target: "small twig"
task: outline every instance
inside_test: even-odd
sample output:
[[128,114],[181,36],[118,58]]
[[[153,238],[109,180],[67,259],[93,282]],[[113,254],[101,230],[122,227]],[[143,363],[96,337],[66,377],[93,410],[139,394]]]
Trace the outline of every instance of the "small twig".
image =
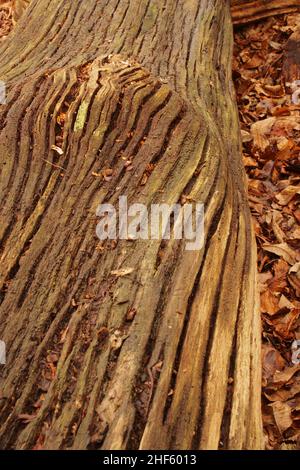
[[147,369],[148,374],[150,381],[150,391],[149,396],[147,401],[146,410],[146,416],[148,416],[148,414],[152,398],[154,386],[154,379],[152,371],[152,367],[154,366],[150,367],[148,364]]
[[67,170],[59,165],[53,163],[43,158],[42,160],[54,167],[58,169],[60,169],[64,171],[65,171]]
[[147,368],[148,375],[150,380],[150,392],[146,407],[146,416],[148,416],[150,406],[153,394],[154,387],[154,383],[155,379],[153,374],[153,370],[156,372],[160,372],[163,363],[162,361],[158,361],[158,362],[154,364],[151,366],[148,365]]

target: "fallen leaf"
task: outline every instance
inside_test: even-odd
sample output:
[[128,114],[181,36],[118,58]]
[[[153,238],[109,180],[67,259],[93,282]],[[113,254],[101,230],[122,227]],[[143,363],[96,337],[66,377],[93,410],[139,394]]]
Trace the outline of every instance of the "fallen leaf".
[[103,171],[103,175],[107,177],[108,177],[112,176],[113,172],[114,171],[110,168],[105,169]]
[[252,141],[253,139],[252,134],[251,136],[250,132],[243,130],[241,130],[241,132],[242,142],[245,143]]
[[279,302],[279,307],[280,309],[284,308],[293,309],[296,307],[283,295],[281,295]]
[[146,185],[147,182],[149,177],[147,174],[148,173],[144,173],[141,180],[140,185],[142,185],[142,186]]
[[110,336],[109,340],[111,344],[112,349],[119,350],[123,343],[129,336],[128,334],[123,333],[119,330],[115,330],[115,332]]
[[276,121],[276,117],[272,117],[264,120],[263,121],[259,121],[251,125],[251,135],[252,133],[254,147],[255,147],[263,151],[268,147],[270,143],[266,135],[270,133],[272,127]]
[[283,403],[279,401],[280,402],[275,402],[270,405],[273,409],[274,417],[279,430],[282,433],[292,426],[293,422],[291,415],[291,410],[290,406],[286,403]]
[[293,398],[295,395],[300,393],[300,377],[295,377],[292,383],[289,387],[283,385],[282,387],[278,387],[274,390],[270,387],[271,388],[266,387],[264,390],[264,394],[269,401],[285,401]]
[[289,273],[299,273],[300,271],[300,262],[295,263],[291,268],[290,267]]
[[293,198],[296,194],[300,194],[300,187],[298,186],[293,186],[291,185],[286,188],[278,194],[276,195],[275,196],[279,204],[283,206],[287,205]]
[[127,313],[126,317],[126,321],[132,321],[134,318],[137,312],[136,308],[132,307],[134,308],[130,308]]
[[122,277],[131,273],[134,271],[134,268],[122,268],[120,269],[111,271],[111,274],[120,277]]
[[19,420],[21,420],[24,424],[28,424],[29,423],[36,419],[36,414],[31,414],[33,415],[27,414],[20,414],[17,416]]
[[300,363],[299,365],[295,365],[290,367],[287,367],[285,370],[277,372],[274,374],[273,383],[276,384],[284,384],[288,382],[300,369]]
[[274,315],[279,309],[279,303],[278,298],[269,290],[267,290],[261,294],[261,311],[268,314],[269,315]]
[[295,290],[296,292],[296,296],[299,297],[300,297],[300,275],[299,277],[297,272],[297,274],[292,274],[294,273],[290,274],[289,273],[288,278],[289,282]]
[[60,155],[63,155],[64,153],[64,151],[62,150],[63,149],[55,145],[52,145],[51,148],[51,150],[53,150]]
[[282,257],[285,261],[291,265],[294,265],[300,258],[300,254],[295,251],[291,248],[289,246],[287,243],[279,243],[281,244],[267,245],[268,244],[263,245],[263,249],[268,252],[273,253],[280,257]]
[[263,379],[268,383],[273,376],[275,372],[283,370],[286,365],[286,361],[284,359],[280,354],[274,347],[269,344],[264,344],[263,342],[262,349],[262,353],[263,375]]

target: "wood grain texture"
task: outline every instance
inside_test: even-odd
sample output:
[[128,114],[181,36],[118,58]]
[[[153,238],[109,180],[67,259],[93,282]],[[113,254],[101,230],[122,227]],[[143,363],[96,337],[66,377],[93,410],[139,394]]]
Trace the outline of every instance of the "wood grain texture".
[[[231,81],[232,31],[229,3],[222,0],[84,0],[33,0],[13,33],[0,47],[0,77],[7,83],[8,105],[0,107],[1,228],[1,276],[0,337],[7,342],[7,365],[2,369],[0,407],[0,448],[88,449],[175,449],[262,448],[261,401],[260,323],[256,283],[256,249],[245,191],[246,181],[241,159],[240,133],[233,86]],[[130,202],[157,202],[176,203],[187,197],[205,203],[205,242],[202,251],[186,252],[184,240],[121,241],[100,246],[96,234],[96,208],[101,201],[115,204],[119,195],[127,195]],[[108,167],[114,169],[110,182],[96,176]],[[114,276],[111,271],[131,267],[133,273],[122,277]],[[128,309],[137,309],[133,321],[126,320]],[[63,148],[63,156],[50,149],[55,144]],[[127,172],[125,162],[131,160],[132,170]]]

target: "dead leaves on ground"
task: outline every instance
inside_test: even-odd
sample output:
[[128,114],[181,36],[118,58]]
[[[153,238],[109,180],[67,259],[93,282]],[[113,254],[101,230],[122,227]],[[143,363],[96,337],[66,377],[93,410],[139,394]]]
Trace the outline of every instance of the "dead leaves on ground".
[[299,446],[300,442],[300,364],[286,367],[286,361],[275,348],[269,345],[264,345],[263,354],[263,419],[268,440],[267,444],[267,448],[279,448],[284,443],[293,443]]
[[10,32],[13,28],[16,23],[22,15],[29,4],[31,0],[0,0],[0,41],[5,39]]
[[258,245],[258,262],[263,330],[263,418],[267,441],[267,448],[272,449],[292,444],[300,449],[300,364],[292,364],[292,344],[295,339],[300,339],[300,136],[300,83],[285,83],[282,69],[285,46],[289,37],[295,30],[300,21],[300,15],[290,15],[285,17],[273,18],[236,30],[235,41],[234,76],[238,100],[243,144],[243,159],[249,179],[249,199]]

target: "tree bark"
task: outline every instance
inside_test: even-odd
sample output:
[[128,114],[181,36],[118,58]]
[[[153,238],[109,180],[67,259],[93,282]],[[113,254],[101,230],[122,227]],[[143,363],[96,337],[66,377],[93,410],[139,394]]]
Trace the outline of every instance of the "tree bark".
[[291,13],[295,12],[300,11],[300,7],[299,0],[232,0],[231,7],[233,23],[237,25],[244,24],[263,19],[264,18],[282,14]]
[[[231,81],[232,31],[229,3],[221,0],[84,0],[33,0],[13,33],[1,46],[0,78],[8,85],[7,105],[0,108],[1,182],[1,275],[0,338],[7,343],[7,365],[2,368],[0,410],[0,448],[153,449],[251,449],[263,447],[260,398],[261,388],[260,323],[256,282],[256,249],[245,190],[246,179],[241,161],[240,133],[233,85]],[[126,240],[100,245],[96,235],[96,207],[104,202],[116,205],[119,195],[127,195],[130,203],[174,203],[187,200],[205,203],[205,242],[201,251],[186,251],[184,240]],[[53,144],[63,149],[62,156],[52,149]],[[121,276],[112,273],[121,269],[129,274]],[[106,178],[108,168],[114,172]]]

